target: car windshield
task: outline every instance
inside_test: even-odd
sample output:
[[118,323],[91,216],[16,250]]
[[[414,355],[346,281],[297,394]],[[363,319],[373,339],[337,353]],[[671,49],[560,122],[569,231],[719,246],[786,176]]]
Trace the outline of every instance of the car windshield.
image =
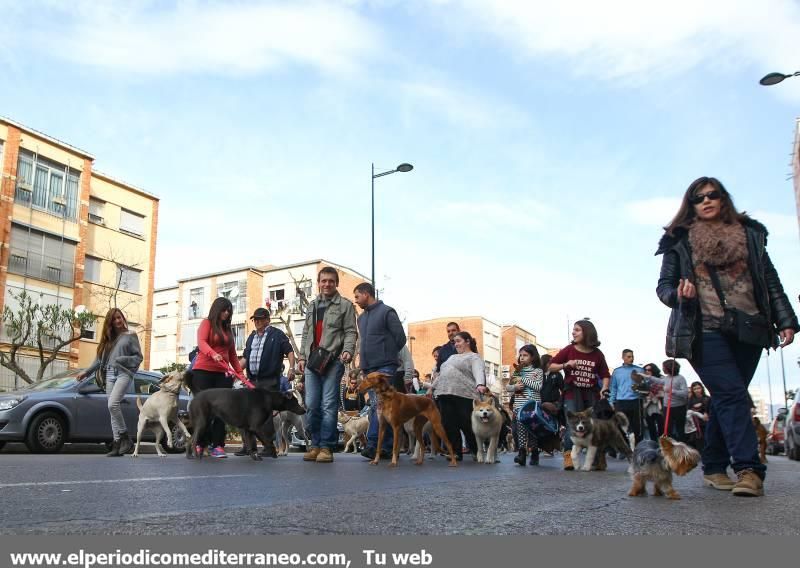
[[73,371],[68,373],[48,379],[33,384],[28,387],[28,390],[36,390],[65,389],[75,385],[79,382],[77,375],[82,371]]

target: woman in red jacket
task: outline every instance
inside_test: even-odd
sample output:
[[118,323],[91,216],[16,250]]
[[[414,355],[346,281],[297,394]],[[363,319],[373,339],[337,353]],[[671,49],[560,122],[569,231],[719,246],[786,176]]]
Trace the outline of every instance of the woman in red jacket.
[[[203,320],[198,330],[197,337],[198,353],[194,361],[192,387],[194,393],[213,388],[232,388],[233,380],[227,373],[230,365],[240,375],[242,371],[236,352],[235,341],[230,321],[233,311],[232,303],[227,298],[219,297],[212,304],[207,318]],[[224,449],[225,437],[225,424],[223,420],[215,416],[211,418],[205,440],[195,440],[197,454],[201,454],[206,446],[210,447],[209,453],[212,457],[223,458],[227,457]]]

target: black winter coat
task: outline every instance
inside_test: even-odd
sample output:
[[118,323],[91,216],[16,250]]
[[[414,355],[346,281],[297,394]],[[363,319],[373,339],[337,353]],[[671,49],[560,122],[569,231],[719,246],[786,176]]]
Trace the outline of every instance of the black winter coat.
[[[674,235],[664,235],[660,242],[656,255],[664,254],[656,292],[660,300],[672,310],[667,329],[666,346],[667,355],[699,362],[701,355],[702,319],[697,298],[677,303],[677,286],[682,277],[696,282],[687,228],[677,228]],[[755,299],[760,313],[768,319],[775,332],[771,341],[765,348],[776,347],[778,343],[777,331],[788,329],[800,330],[796,315],[784,291],[774,266],[766,250],[768,231],[761,223],[746,217],[743,222],[745,228],[748,252],[748,268],[753,279]]]

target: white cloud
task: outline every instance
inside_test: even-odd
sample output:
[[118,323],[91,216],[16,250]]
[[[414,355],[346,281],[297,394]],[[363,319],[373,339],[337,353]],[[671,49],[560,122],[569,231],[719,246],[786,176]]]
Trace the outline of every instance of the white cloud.
[[769,212],[762,210],[756,210],[751,215],[752,217],[765,225],[769,231],[770,239],[780,238],[781,239],[792,239],[796,241],[798,234],[798,218],[794,215]]
[[63,11],[55,20],[59,23],[33,30],[37,44],[56,56],[76,63],[147,75],[187,72],[191,73],[248,74],[276,68],[289,63],[298,64],[333,73],[350,72],[358,68],[360,61],[381,51],[380,42],[370,25],[350,7],[336,2],[302,1],[289,3],[244,1],[240,2],[183,2],[167,7],[159,3],[79,3],[76,10],[55,5],[54,10]]
[[[797,64],[796,55],[800,50],[800,5],[790,0],[769,0],[761,2],[714,0],[703,2],[681,0],[665,3],[643,2],[639,0],[611,0],[604,2],[589,0],[550,3],[515,0],[488,2],[481,0],[455,0],[444,2],[440,0],[430,5],[456,18],[460,7],[472,32],[488,32],[510,45],[518,56],[535,58],[548,57],[562,58],[563,72],[609,80],[625,80],[631,83],[646,82],[656,77],[675,74],[703,64],[719,67],[740,67],[744,63],[758,66],[766,72],[780,69],[793,71]],[[790,89],[800,89],[800,85],[786,86]]]
[[629,202],[624,207],[625,213],[629,216],[631,221],[637,224],[647,226],[658,226],[662,227],[668,224],[680,207],[681,199],[680,197],[671,198],[667,197],[656,197],[647,199]]

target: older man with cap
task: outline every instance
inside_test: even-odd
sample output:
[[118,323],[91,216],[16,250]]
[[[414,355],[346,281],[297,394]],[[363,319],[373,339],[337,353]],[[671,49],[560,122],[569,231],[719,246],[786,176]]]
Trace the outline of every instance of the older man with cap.
[[284,357],[288,357],[289,365],[287,376],[290,381],[294,379],[295,355],[287,335],[282,331],[270,325],[270,313],[268,309],[259,306],[254,312],[250,319],[254,322],[256,328],[247,339],[243,355],[245,362],[244,366],[249,379],[255,383],[256,387],[279,392]]

